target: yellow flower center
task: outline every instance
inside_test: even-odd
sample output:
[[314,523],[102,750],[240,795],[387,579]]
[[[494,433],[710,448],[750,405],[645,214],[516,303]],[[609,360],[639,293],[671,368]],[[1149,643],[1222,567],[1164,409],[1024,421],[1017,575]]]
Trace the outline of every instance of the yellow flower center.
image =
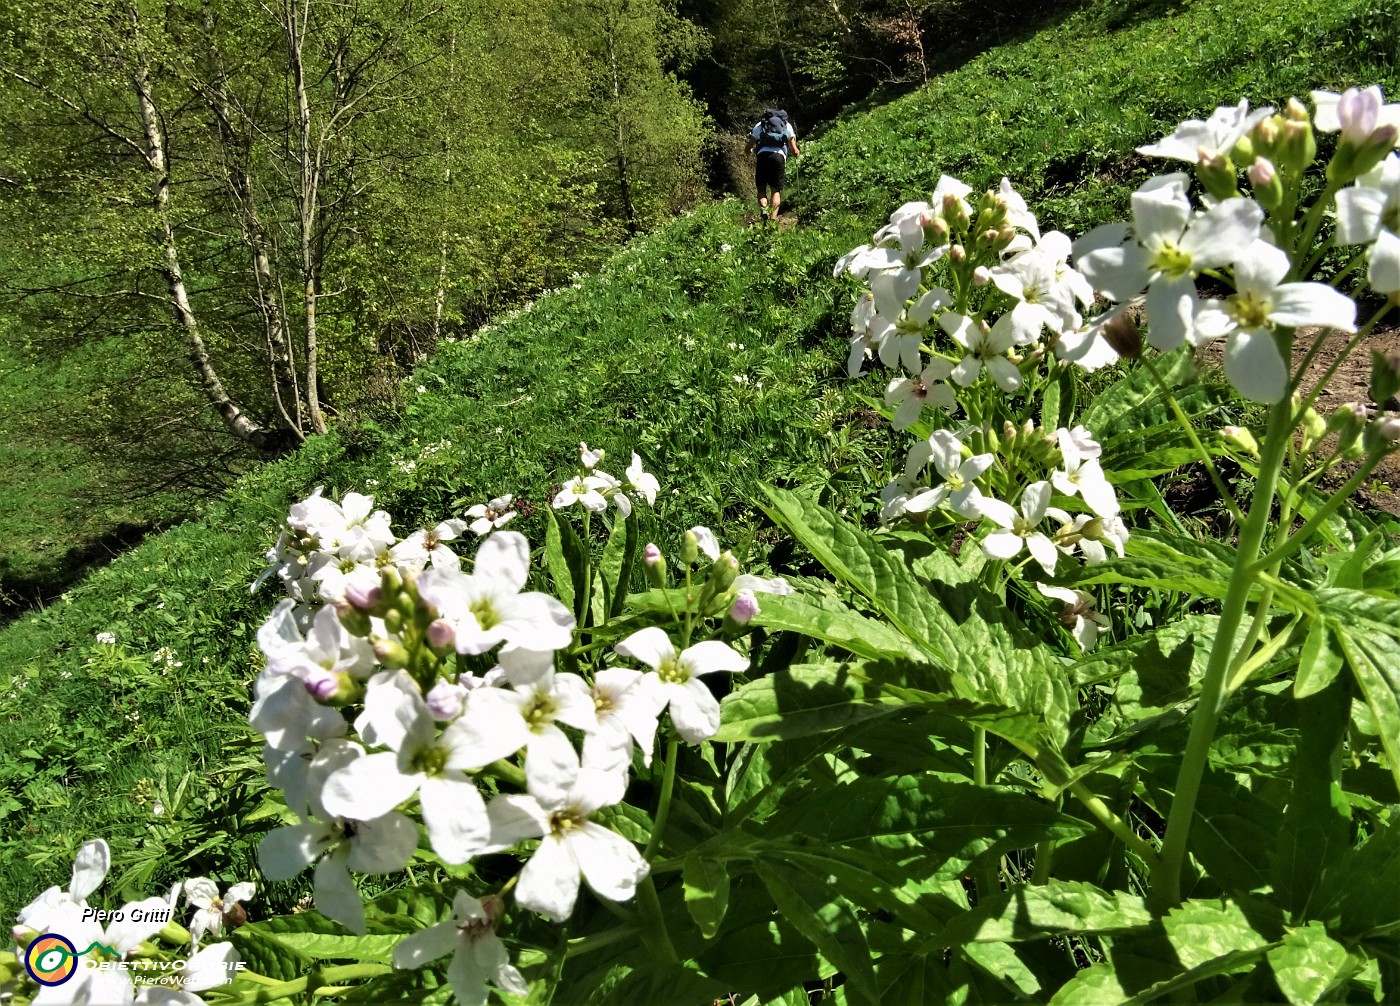
[[684,684],[690,680],[692,676],[690,669],[676,656],[664,658],[657,670],[658,676],[663,683],[672,684]]

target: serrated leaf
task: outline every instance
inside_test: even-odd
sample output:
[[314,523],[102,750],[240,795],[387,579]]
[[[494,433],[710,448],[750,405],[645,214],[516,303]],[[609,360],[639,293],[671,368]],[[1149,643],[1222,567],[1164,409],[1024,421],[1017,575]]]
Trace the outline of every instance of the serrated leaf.
[[1107,893],[1088,883],[1052,880],[1043,885],[1023,886],[983,899],[975,908],[956,918],[925,944],[926,951],[977,942],[1018,942],[1069,933],[1109,933],[1137,929],[1151,924],[1153,917],[1140,897],[1121,892]]
[[305,973],[314,963],[312,958],[270,936],[241,927],[232,932],[230,937],[249,970],[281,982],[293,981]]
[[582,546],[572,526],[559,518],[551,508],[546,508],[546,524],[545,563],[550,576],[552,592],[567,608],[578,614],[576,603],[579,599],[584,564]]
[[769,741],[805,736],[837,729],[872,717],[890,714],[900,707],[898,700],[881,694],[879,688],[869,683],[859,665],[827,663],[808,665],[796,665],[741,686],[721,701],[721,726],[713,739],[718,742]]
[[922,660],[926,658],[921,650],[888,624],[867,617],[831,599],[820,599],[797,594],[791,596],[765,595],[760,599],[760,609],[752,623],[772,631],[794,631],[843,648],[860,657],[875,660],[885,659]]
[[1376,722],[1380,741],[1385,751],[1396,786],[1400,789],[1400,641],[1379,631],[1363,634],[1348,626],[1337,631],[1337,638],[1349,667]]
[[823,956],[844,974],[849,984],[869,1001],[878,1001],[878,989],[869,947],[860,921],[848,903],[837,895],[824,882],[808,873],[765,860],[758,860],[755,865],[760,878],[771,894],[778,912],[800,932],[815,944]]
[[1250,951],[1264,946],[1269,941],[1256,931],[1239,906],[1233,902],[1216,899],[1189,901],[1171,910],[1163,919],[1162,925],[1180,963],[1189,970],[1239,951]]
[[1347,966],[1348,954],[1346,947],[1331,938],[1322,923],[1312,922],[1308,926],[1286,933],[1280,945],[1268,951],[1267,958],[1277,984],[1292,1006],[1313,1006],[1329,991]]
[[724,864],[717,860],[691,854],[686,857],[683,866],[683,886],[686,908],[706,939],[712,938],[718,931],[728,908],[730,885],[728,872]]
[[906,776],[890,779],[857,779],[820,787],[789,803],[765,823],[762,834],[773,840],[800,833],[818,845],[863,847],[872,843],[884,848],[905,850],[929,860],[928,877],[943,863],[951,870],[960,870],[977,858],[1032,846],[1041,840],[1078,838],[1092,830],[1091,826],[1021,792],[997,786],[979,786],[967,781],[950,781],[921,776]]

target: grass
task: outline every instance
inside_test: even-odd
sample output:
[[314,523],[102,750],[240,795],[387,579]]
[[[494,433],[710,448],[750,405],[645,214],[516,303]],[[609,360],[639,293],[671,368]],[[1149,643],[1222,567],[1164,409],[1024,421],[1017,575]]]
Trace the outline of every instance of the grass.
[[[1042,212],[1042,224],[1077,230],[1122,212],[1127,192],[1149,169],[1133,147],[1239,94],[1273,102],[1308,88],[1378,80],[1391,91],[1397,82],[1396,0],[1228,6],[1200,1],[1187,5],[1092,3],[1038,35],[985,53],[913,95],[837,122],[807,148],[791,197],[804,226],[782,231],[745,226],[746,209],[731,200],[712,204],[631,245],[597,274],[439,352],[408,384],[405,414],[393,425],[360,424],[312,441],[296,455],[255,472],[194,520],[151,539],[72,589],[59,603],[0,632],[0,817],[9,840],[0,850],[0,916],[65,876],[72,850],[94,834],[113,842],[120,888],[145,893],[180,877],[202,873],[226,881],[251,877],[257,834],[272,823],[260,789],[256,743],[246,732],[247,683],[258,667],[252,637],[273,597],[246,592],[288,504],[317,485],[373,492],[403,532],[505,491],[528,503],[517,527],[539,543],[550,488],[568,475],[579,439],[606,449],[618,475],[635,448],[664,486],[650,534],[672,536],[694,522],[720,527],[730,542],[764,530],[752,501],[759,481],[822,486],[828,502],[862,515],[898,457],[866,404],[884,379],[844,380],[849,288],[829,278],[832,260],[867,236],[894,204],[925,194],[943,171],[984,186],[1008,174]],[[277,904],[295,895],[290,889],[271,892]],[[94,641],[110,630],[114,646]]]

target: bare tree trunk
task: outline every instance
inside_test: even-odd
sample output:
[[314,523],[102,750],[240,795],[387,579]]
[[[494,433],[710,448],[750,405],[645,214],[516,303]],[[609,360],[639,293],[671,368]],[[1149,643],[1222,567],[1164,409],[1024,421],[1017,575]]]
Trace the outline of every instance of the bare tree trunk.
[[302,411],[282,307],[276,296],[276,285],[267,253],[265,235],[258,215],[254,186],[249,166],[250,144],[240,141],[233,125],[233,109],[227,93],[225,76],[216,44],[212,14],[206,5],[204,20],[213,69],[207,97],[214,116],[213,129],[221,150],[225,173],[244,243],[248,247],[258,307],[263,321],[273,396],[279,416],[297,441],[302,441]]
[[[282,437],[279,431],[267,427],[250,418],[228,395],[210,359],[185,287],[169,206],[170,182],[165,144],[148,69],[143,56],[137,55],[131,74],[145,139],[145,157],[152,181],[152,203],[157,221],[157,236],[162,252],[161,272],[168,289],[175,318],[183,333],[188,349],[188,357],[198,376],[206,398],[218,413],[224,425],[234,436],[261,449],[269,449],[279,445]],[[139,31],[139,17],[133,8],[130,15],[134,31]]]
[[327,428],[319,399],[319,387],[316,307],[319,290],[319,259],[315,247],[318,187],[320,179],[319,155],[313,159],[311,115],[305,77],[302,49],[309,17],[309,0],[305,0],[299,17],[296,0],[287,0],[285,8],[287,38],[297,104],[300,179],[297,197],[299,233],[305,314],[304,345],[305,390],[309,421],[314,432],[325,433]]
[[[447,205],[453,180],[451,142],[449,128],[449,119],[444,105],[442,132],[445,165],[443,179],[443,205],[442,224],[439,237],[439,259],[437,281],[434,298],[434,310],[432,330],[434,344],[440,340],[445,302],[448,259],[448,220]],[[455,57],[456,51],[456,33],[454,29],[449,46],[448,84],[450,96],[456,95]]]
[[632,199],[626,144],[626,135],[620,67],[616,47],[617,26],[610,10],[607,22],[607,51],[611,73],[615,128],[615,162],[618,175],[620,195],[629,233],[634,234],[640,229]]

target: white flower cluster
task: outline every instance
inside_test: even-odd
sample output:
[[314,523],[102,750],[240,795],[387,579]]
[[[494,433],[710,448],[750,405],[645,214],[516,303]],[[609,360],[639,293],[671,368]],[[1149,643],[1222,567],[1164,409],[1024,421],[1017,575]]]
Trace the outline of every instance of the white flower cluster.
[[91,948],[66,982],[40,987],[31,1001],[36,1006],[65,1006],[88,1003],[116,1006],[199,1006],[203,1001],[196,993],[229,984],[241,959],[231,942],[217,943],[190,954],[181,967],[161,974],[161,983],[136,989],[129,969],[110,965],[130,959],[140,946],[165,928],[183,892],[197,910],[191,920],[190,939],[195,947],[206,934],[217,936],[243,920],[240,903],[253,897],[255,886],[246,882],[233,885],[221,898],[216,885],[205,877],[175,884],[167,897],[131,902],[112,912],[93,912],[86,900],[103,884],[111,865],[110,849],[102,838],[85,842],[76,855],[68,888],[50,887],[21,910],[11,934],[20,951],[38,937],[49,933],[63,935],[75,948]]
[[579,445],[580,460],[578,475],[564,483],[552,502],[553,509],[563,509],[576,504],[591,512],[604,512],[612,502],[624,519],[631,515],[634,497],[638,500],[644,500],[649,506],[654,505],[659,486],[655,477],[644,470],[639,454],[633,452],[631,465],[625,470],[626,484],[596,467],[606,455],[603,450],[591,450],[582,441]]
[[[316,554],[309,539],[344,550],[357,566],[339,597],[305,619],[298,616],[301,593],[280,601],[257,636],[267,664],[257,680],[250,722],[264,737],[268,775],[302,823],[279,828],[265,838],[258,853],[263,872],[271,880],[287,880],[314,865],[315,905],[320,912],[363,934],[367,919],[351,873],[387,874],[406,868],[418,845],[418,815],[434,855],[449,865],[539,840],[512,887],[517,904],[554,920],[568,919],[582,882],[610,902],[630,899],[650,868],[637,848],[594,818],[623,799],[636,751],[649,766],[662,714],[667,711],[678,737],[693,743],[715,735],[720,709],[702,676],[747,669],[748,658],[718,638],[678,647],[659,626],[639,629],[613,646],[615,656],[646,668],[602,665],[579,674],[556,667],[556,654],[574,645],[575,615],[551,595],[527,589],[531,546],[518,532],[494,529],[481,543],[469,572],[410,538],[396,544],[368,498],[350,495],[337,506],[318,494],[294,506],[276,556],[278,570]],[[453,952],[448,978],[461,1002],[483,1002],[485,982],[523,995],[524,983],[496,936],[506,890],[480,900],[463,891],[454,905],[454,921],[408,937],[393,955],[396,965],[411,968]],[[738,584],[737,564],[703,528],[712,559],[713,601],[727,605],[731,591],[788,590],[785,583],[750,578]],[[573,500],[593,509],[627,499],[625,489],[592,483]],[[631,492],[650,502],[659,488],[635,455],[628,476]],[[509,496],[488,503],[478,521],[501,521]],[[581,446],[583,467],[592,472],[602,455]],[[359,533],[335,533],[349,512]],[[647,546],[648,574],[661,552]],[[326,527],[307,520],[312,509],[325,517]],[[300,577],[282,576],[289,589],[297,589]]]

